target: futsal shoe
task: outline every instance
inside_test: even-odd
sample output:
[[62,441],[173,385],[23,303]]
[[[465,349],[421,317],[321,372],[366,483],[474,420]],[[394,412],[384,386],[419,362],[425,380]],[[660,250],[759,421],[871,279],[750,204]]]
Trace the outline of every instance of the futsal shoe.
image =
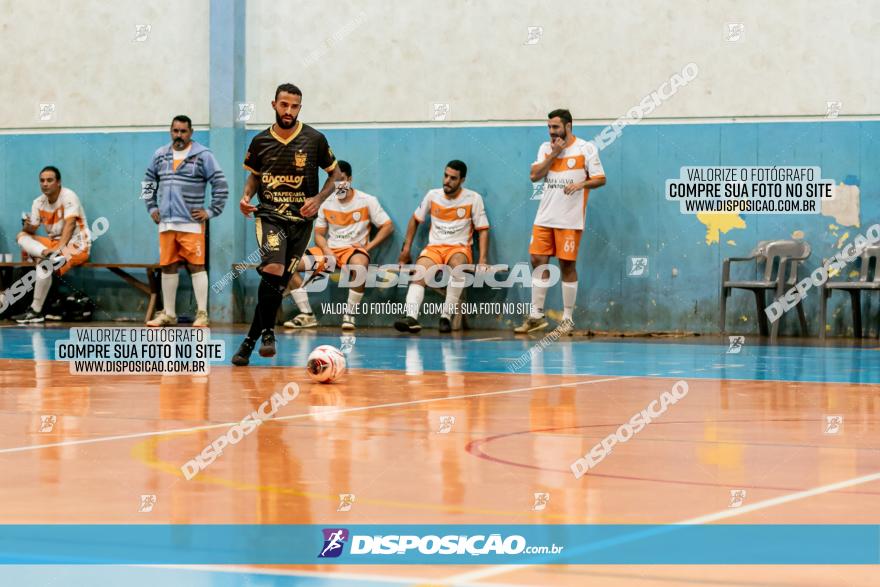
[[531,316],[527,316],[524,322],[519,327],[514,328],[514,332],[518,334],[526,334],[545,329],[549,324],[543,316],[539,318],[532,318]]
[[400,332],[417,333],[421,331],[421,326],[415,318],[408,316],[407,315],[404,319],[396,321],[394,324],[394,328]]
[[284,322],[284,327],[294,329],[298,329],[317,328],[318,323],[313,313],[301,313],[294,318],[294,319]]
[[236,366],[247,366],[249,363],[249,359],[254,349],[255,341],[248,338],[245,338],[237,351],[233,356],[231,360],[232,364]]
[[354,318],[350,315],[344,313],[341,326],[342,330],[355,330],[356,329]]
[[202,310],[198,310],[196,314],[195,318],[192,324],[193,327],[209,327],[210,323],[208,315],[206,311]]
[[44,323],[45,317],[43,313],[32,310],[30,307],[25,313],[14,316],[13,319],[19,324],[35,324]]
[[173,326],[178,324],[178,320],[176,316],[168,314],[163,310],[162,310],[152,319],[146,322],[146,326],[151,327],[158,327]]
[[270,330],[266,330],[262,335],[261,345],[259,351],[260,356],[265,357],[274,357],[276,354],[276,344],[274,332]]
[[573,319],[569,318],[565,318],[559,323],[557,327],[564,335],[569,336],[573,336],[575,327]]
[[450,333],[452,330],[451,320],[447,317],[441,317],[439,321],[439,325],[438,329],[440,333]]

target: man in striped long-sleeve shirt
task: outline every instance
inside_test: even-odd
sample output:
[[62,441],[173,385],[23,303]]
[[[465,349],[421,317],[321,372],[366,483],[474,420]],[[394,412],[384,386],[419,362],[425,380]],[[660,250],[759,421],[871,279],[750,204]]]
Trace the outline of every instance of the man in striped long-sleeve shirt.
[[[159,225],[160,264],[162,268],[163,311],[147,323],[148,326],[168,326],[177,324],[175,300],[179,280],[178,269],[184,263],[191,276],[198,310],[192,326],[207,327],[209,323],[207,311],[208,289],[208,278],[205,266],[205,221],[221,214],[228,197],[228,186],[224,175],[211,151],[202,145],[192,140],[192,125],[189,117],[180,114],[173,119],[170,131],[172,142],[158,149],[154,154],[142,185],[142,195],[153,221]],[[204,208],[206,184],[211,183],[211,202],[208,208]]]

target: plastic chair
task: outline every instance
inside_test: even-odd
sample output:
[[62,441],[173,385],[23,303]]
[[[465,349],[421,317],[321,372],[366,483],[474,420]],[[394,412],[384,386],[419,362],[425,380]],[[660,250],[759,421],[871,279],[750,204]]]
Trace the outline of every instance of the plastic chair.
[[[865,290],[870,291],[880,291],[880,272],[877,265],[880,264],[880,245],[866,247],[859,257],[860,261],[860,273],[857,281],[828,281],[820,287],[820,339],[825,339],[826,333],[827,302],[834,290],[840,290],[847,291],[850,295],[852,308],[854,335],[858,338],[863,338],[861,314],[861,292]],[[874,259],[874,266],[873,275],[871,275],[871,263]],[[877,335],[880,336],[880,328]]]
[[[721,284],[720,325],[722,335],[726,330],[726,300],[733,289],[744,289],[754,292],[758,317],[759,331],[762,336],[767,336],[769,329],[771,341],[776,342],[780,320],[774,321],[772,327],[768,327],[766,312],[766,291],[773,291],[776,299],[782,297],[785,291],[796,284],[798,277],[798,266],[810,256],[811,249],[808,243],[788,240],[760,241],[748,257],[728,258],[723,261]],[[735,262],[755,260],[756,272],[759,264],[764,264],[763,280],[730,281],[730,263]],[[807,325],[802,303],[797,303],[797,309],[802,335],[807,335]]]

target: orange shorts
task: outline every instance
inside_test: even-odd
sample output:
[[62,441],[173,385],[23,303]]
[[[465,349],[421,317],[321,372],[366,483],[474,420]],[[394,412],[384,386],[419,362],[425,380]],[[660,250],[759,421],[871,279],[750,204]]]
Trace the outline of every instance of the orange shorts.
[[[56,270],[57,275],[63,275],[72,268],[83,264],[87,262],[89,257],[89,251],[68,244],[64,249],[59,252],[67,259],[66,263]],[[57,250],[58,244],[58,240],[53,240],[47,237],[36,235],[31,236],[50,250]]]
[[471,247],[463,245],[428,245],[419,253],[419,258],[426,257],[432,260],[435,264],[442,265],[448,265],[448,262],[453,255],[457,253],[461,253],[465,255],[468,263],[473,263],[473,253]]
[[205,244],[204,225],[202,225],[202,231],[198,233],[171,231],[159,232],[160,265],[165,266],[182,261],[185,261],[193,265],[205,265]]
[[[369,254],[366,249],[359,245],[336,248],[330,248],[334,255],[336,264],[335,267],[338,268],[346,264],[355,253],[359,252],[365,254],[369,259]],[[322,249],[319,247],[315,246],[308,249],[308,253],[316,260],[317,264],[316,272],[321,272],[327,270],[327,264]]]
[[583,230],[552,228],[534,225],[529,250],[529,254],[555,256],[560,259],[570,261],[576,260]]

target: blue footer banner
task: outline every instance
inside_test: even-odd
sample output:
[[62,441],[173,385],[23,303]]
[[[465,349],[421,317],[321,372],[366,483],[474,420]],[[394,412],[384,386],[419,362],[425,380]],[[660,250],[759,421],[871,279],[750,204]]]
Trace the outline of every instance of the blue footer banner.
[[481,564],[880,564],[880,525],[345,525],[156,525],[0,525],[0,563],[12,564]]

